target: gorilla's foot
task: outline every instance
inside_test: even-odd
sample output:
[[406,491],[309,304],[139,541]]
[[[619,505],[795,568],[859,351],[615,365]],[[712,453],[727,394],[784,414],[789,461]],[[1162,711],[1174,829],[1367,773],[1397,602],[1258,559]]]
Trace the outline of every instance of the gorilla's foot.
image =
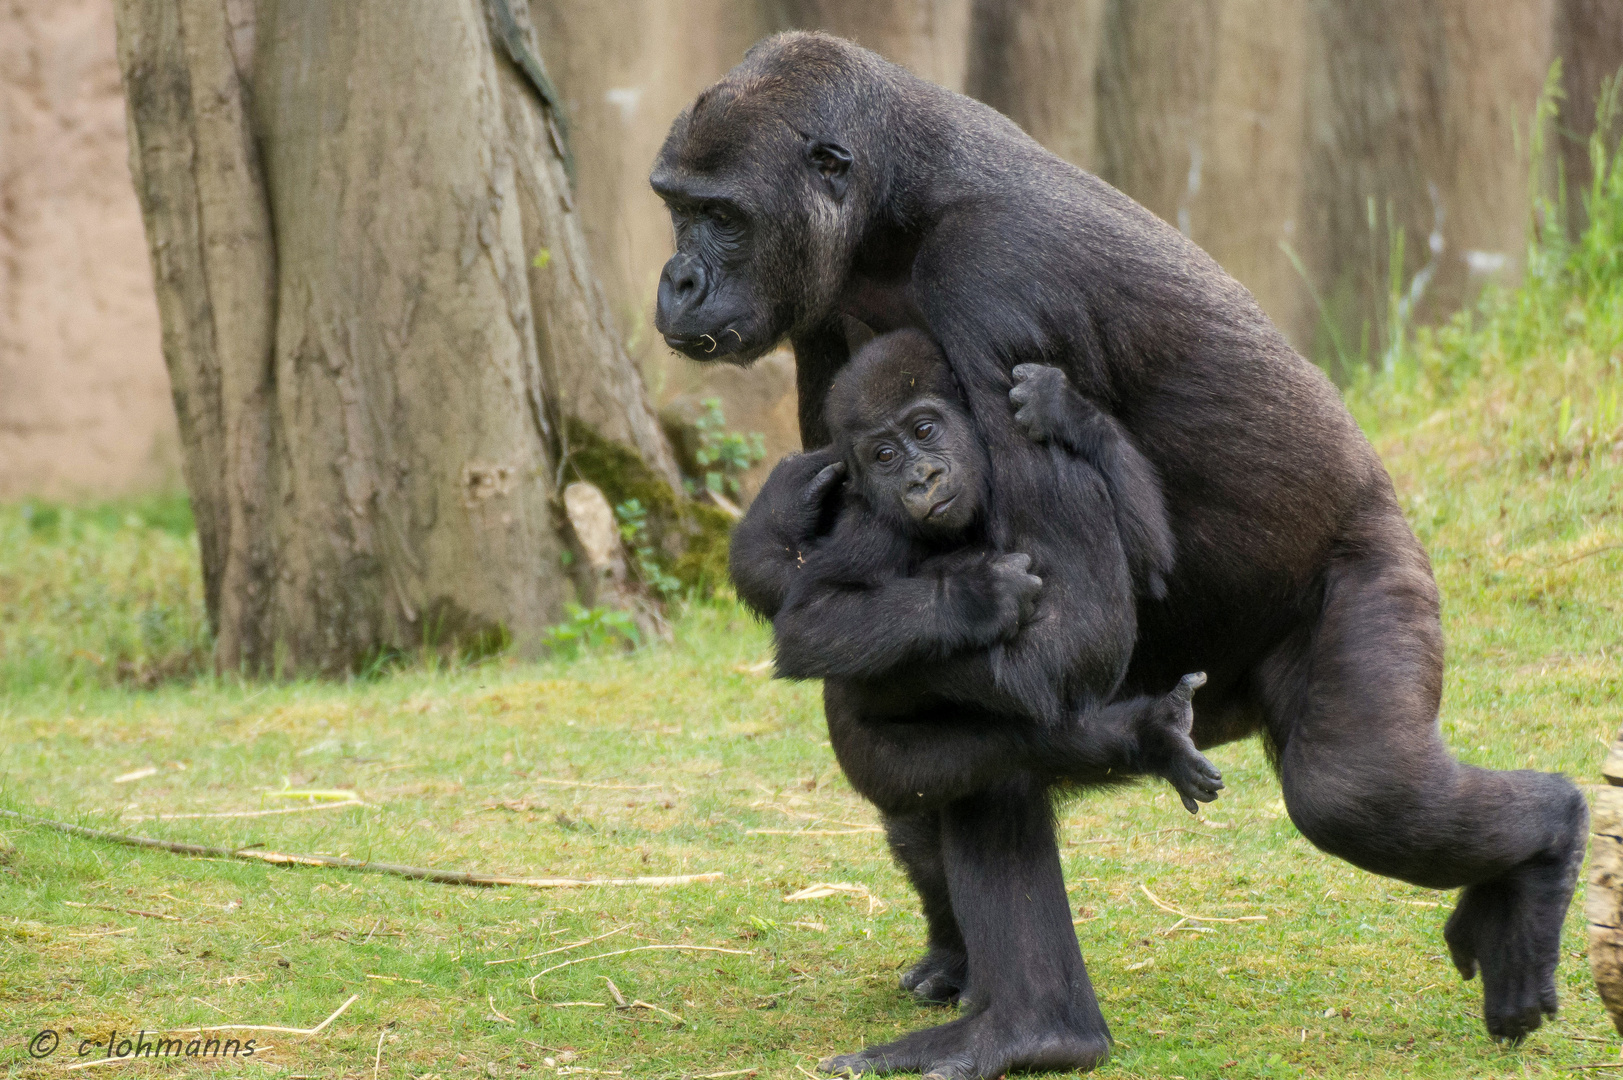
[[1581,830],[1567,859],[1526,864],[1505,877],[1467,887],[1445,926],[1444,937],[1456,967],[1467,981],[1480,971],[1483,983],[1485,1024],[1491,1037],[1517,1042],[1541,1026],[1544,1016],[1555,1016],[1558,1007],[1555,973],[1560,954],[1560,932],[1573,891],[1583,852]]
[[967,978],[967,958],[963,952],[933,946],[925,955],[901,976],[900,987],[922,1002],[933,1004],[948,1004],[957,999],[965,986]]
[[937,1027],[909,1034],[897,1041],[820,1061],[819,1071],[841,1076],[880,1075],[895,1072],[925,1072],[927,1080],[989,1080],[1014,1071],[1058,1072],[1091,1070],[1106,1061],[1109,1051],[1109,1034],[1080,1023],[1042,1023],[1029,1012],[991,1008]]

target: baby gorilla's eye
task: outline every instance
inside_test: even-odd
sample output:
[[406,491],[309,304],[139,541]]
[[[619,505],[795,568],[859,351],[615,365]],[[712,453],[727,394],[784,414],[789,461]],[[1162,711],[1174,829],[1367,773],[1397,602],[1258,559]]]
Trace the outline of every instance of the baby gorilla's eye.
[[896,452],[893,448],[886,446],[881,446],[875,453],[875,459],[881,463],[887,463],[893,460],[896,456]]
[[916,439],[920,441],[926,441],[934,434],[935,426],[931,421],[921,421],[916,425],[914,434]]

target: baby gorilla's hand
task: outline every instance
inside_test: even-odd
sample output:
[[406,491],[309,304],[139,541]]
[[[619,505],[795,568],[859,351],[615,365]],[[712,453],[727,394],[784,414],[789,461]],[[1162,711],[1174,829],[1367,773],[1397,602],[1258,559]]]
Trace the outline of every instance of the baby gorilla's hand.
[[815,536],[825,508],[825,504],[831,493],[837,489],[846,472],[845,463],[836,461],[819,470],[808,483],[790,509],[791,521],[785,522],[794,537],[807,540]]
[[1223,786],[1220,772],[1196,748],[1190,734],[1193,722],[1192,699],[1194,692],[1207,681],[1205,673],[1193,673],[1183,677],[1177,687],[1153,707],[1139,731],[1140,752],[1147,770],[1163,777],[1177,790],[1185,808],[1192,814],[1198,811],[1197,802],[1213,802]]
[[990,563],[993,591],[997,605],[997,619],[1006,636],[1013,636],[1032,615],[1042,584],[1042,579],[1028,572],[1032,561],[1029,555],[1015,553],[997,557]]
[[1028,438],[1038,442],[1048,441],[1056,435],[1065,410],[1067,379],[1061,370],[1051,366],[1036,364],[1021,364],[1011,370],[1015,383],[1008,395],[1015,409],[1015,424]]

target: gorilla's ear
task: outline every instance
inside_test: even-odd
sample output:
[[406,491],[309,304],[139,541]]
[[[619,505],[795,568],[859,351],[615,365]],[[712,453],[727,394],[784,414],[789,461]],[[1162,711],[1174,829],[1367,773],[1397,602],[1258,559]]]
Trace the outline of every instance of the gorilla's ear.
[[853,159],[850,151],[837,143],[821,140],[813,140],[808,143],[807,154],[809,162],[821,175],[836,201],[842,200],[848,187],[849,172]]

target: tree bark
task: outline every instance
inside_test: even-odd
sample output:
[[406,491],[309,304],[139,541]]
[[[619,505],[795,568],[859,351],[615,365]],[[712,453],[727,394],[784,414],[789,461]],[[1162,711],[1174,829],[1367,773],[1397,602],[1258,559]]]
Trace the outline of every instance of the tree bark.
[[119,54],[129,112],[130,164],[149,239],[163,340],[184,451],[183,471],[191,496],[202,556],[207,607],[216,630],[218,663],[234,669],[264,651],[264,616],[271,589],[269,524],[270,366],[274,304],[275,259],[261,170],[247,124],[241,82],[230,50],[225,9],[217,3],[148,3],[120,0],[116,8]]
[[964,88],[971,0],[757,0],[764,34],[791,29],[821,29],[850,39],[928,80],[956,91]]
[[1097,171],[1096,78],[1105,0],[975,0],[972,9],[965,93],[998,109],[1054,153],[1077,166]]
[[618,342],[588,260],[559,153],[535,88],[495,44],[482,0],[263,1],[245,16],[243,0],[118,0],[120,56],[129,102],[132,163],[158,279],[160,309],[222,667],[339,672],[394,649],[487,647],[511,637],[526,643],[557,619],[567,593],[557,489],[571,470],[571,430],[623,446],[663,483],[677,484],[675,465],[636,371]]
[[[1588,224],[1581,194],[1591,189],[1593,178],[1588,142],[1596,121],[1595,104],[1604,78],[1616,77],[1623,66],[1623,4],[1613,0],[1556,0],[1555,47],[1563,62],[1562,83],[1564,94],[1560,114],[1560,127],[1563,133],[1560,150],[1569,199],[1569,228],[1574,237]],[[1615,139],[1618,127],[1603,135]]]
[[1623,732],[1619,732],[1601,769],[1607,786],[1596,791],[1591,812],[1590,865],[1585,905],[1591,969],[1602,1001],[1616,1029],[1623,1034]]

